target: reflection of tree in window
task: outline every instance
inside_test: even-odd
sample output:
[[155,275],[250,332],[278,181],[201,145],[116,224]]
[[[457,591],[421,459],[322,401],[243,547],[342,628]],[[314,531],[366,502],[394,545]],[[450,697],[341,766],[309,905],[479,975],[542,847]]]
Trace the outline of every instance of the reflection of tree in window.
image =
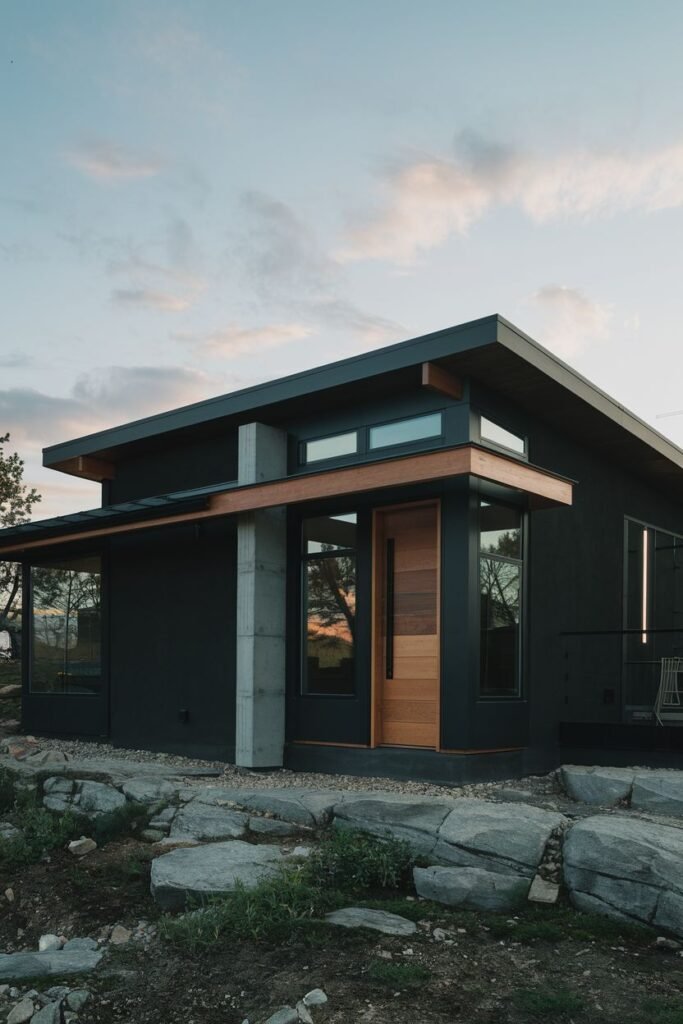
[[344,525],[349,536],[348,524],[335,524],[331,519],[325,523],[321,521],[308,521],[308,553],[304,554],[305,564],[304,584],[306,635],[305,693],[347,695],[354,693],[354,655],[356,596],[356,556],[354,550],[339,550],[339,543],[321,539],[333,529],[339,533]]
[[100,657],[101,635],[101,592],[99,571],[42,566],[33,567],[31,577],[33,616],[31,689],[38,692],[69,692],[92,693],[99,689],[101,672]]
[[519,660],[521,589],[521,516],[519,510],[505,506],[482,502],[480,516],[480,552],[479,565],[480,587],[480,693],[484,696],[517,696],[519,692]]

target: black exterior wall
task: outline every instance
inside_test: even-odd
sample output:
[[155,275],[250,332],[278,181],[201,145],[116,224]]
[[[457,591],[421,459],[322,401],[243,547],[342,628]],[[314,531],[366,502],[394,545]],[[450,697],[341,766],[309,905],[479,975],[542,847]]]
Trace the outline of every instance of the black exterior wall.
[[234,757],[235,725],[236,536],[234,523],[225,519],[216,523],[161,529],[111,541],[110,561],[111,739],[115,744],[230,760]]

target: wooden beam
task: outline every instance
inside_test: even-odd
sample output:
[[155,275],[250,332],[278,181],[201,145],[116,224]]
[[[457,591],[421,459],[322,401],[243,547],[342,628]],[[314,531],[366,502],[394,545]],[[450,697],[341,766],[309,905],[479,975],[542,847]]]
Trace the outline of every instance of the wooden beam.
[[461,400],[463,395],[463,384],[459,377],[433,363],[426,362],[422,364],[422,386],[426,387],[439,392],[457,400]]
[[295,476],[280,480],[227,489],[209,497],[207,508],[191,512],[171,514],[137,522],[128,523],[4,546],[0,541],[0,556],[60,544],[105,537],[168,525],[174,525],[280,506],[285,506],[415,484],[432,482],[458,476],[470,475],[505,485],[551,504],[572,505],[572,484],[564,479],[504,455],[486,451],[471,445]]
[[99,482],[106,479],[110,480],[115,478],[115,468],[113,464],[105,460],[88,456],[78,456],[54,465],[50,468],[81,478]]

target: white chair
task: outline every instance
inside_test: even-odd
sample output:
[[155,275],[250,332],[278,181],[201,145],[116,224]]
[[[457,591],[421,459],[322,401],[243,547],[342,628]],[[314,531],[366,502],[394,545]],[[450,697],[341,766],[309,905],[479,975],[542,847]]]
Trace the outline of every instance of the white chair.
[[679,712],[667,713],[665,709],[672,708],[681,708],[681,699],[678,687],[678,674],[683,671],[683,658],[677,657],[661,658],[660,682],[654,707],[654,715],[659,725],[663,724],[662,716],[678,719],[682,717]]

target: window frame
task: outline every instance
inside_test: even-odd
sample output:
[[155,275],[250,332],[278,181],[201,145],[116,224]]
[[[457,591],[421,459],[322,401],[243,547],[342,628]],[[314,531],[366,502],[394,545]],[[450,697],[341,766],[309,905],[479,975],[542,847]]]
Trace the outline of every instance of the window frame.
[[[433,442],[445,439],[444,418],[444,409],[439,409],[428,412],[415,414],[367,425],[367,453],[383,452],[389,449],[408,449],[412,450],[417,446],[422,446],[424,442]],[[427,418],[439,416],[440,424],[440,432],[423,437],[405,441],[399,441],[377,446],[371,445],[371,431],[376,429]]]
[[[298,461],[300,465],[305,466],[323,464],[356,457],[362,452],[362,440],[360,428],[356,427],[347,430],[337,431],[331,433],[303,439],[298,442]],[[309,459],[307,453],[308,445],[319,441],[330,440],[339,437],[345,437],[355,435],[356,443],[355,450],[344,454],[327,456],[319,458]]]
[[[520,553],[519,557],[513,557],[482,551],[481,544],[481,509],[484,499],[480,494],[477,499],[476,522],[476,543],[477,549],[476,572],[476,616],[478,643],[477,674],[477,702],[489,703],[498,701],[508,703],[525,701],[524,669],[527,620],[527,529],[528,517],[525,510],[511,502],[506,502],[495,499],[487,502],[517,511],[519,515]],[[481,581],[481,562],[482,558],[503,562],[516,566],[519,571],[519,604],[518,647],[516,659],[516,692],[508,694],[486,694],[482,692],[481,655],[482,630],[481,619],[482,606]]]
[[[483,412],[477,411],[477,424],[478,440],[481,445],[525,461],[529,460],[528,434],[520,434],[494,419],[490,416]],[[523,447],[522,453],[502,443],[485,437],[482,431],[482,420],[485,420],[494,426],[510,435],[519,439],[522,443]]]

